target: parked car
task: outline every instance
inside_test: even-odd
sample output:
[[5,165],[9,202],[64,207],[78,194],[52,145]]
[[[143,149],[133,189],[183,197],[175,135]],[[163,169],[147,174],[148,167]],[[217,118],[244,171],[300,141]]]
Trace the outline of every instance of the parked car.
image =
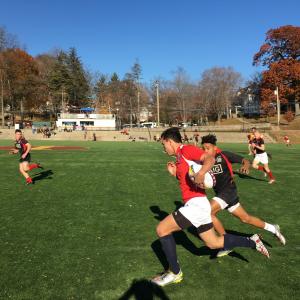
[[122,128],[135,128],[139,126],[136,124],[124,124],[123,123]]
[[157,126],[156,122],[143,122],[145,123],[141,123],[140,126],[142,128],[156,128]]
[[179,125],[178,126],[182,128],[186,128],[190,126],[191,126],[191,124],[186,122],[181,122],[177,124]]

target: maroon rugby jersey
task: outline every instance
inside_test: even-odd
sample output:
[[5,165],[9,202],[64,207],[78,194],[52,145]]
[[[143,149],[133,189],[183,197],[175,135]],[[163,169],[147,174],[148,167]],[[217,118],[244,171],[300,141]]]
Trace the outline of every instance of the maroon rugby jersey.
[[26,152],[27,148],[26,144],[29,142],[24,138],[19,139],[21,140],[15,142],[15,148],[19,150],[20,157],[21,156]]
[[[260,146],[264,144],[264,142],[263,138],[254,138],[252,142],[257,146],[262,147]],[[262,150],[255,147],[256,153],[257,154],[261,154],[265,152],[265,150]]]

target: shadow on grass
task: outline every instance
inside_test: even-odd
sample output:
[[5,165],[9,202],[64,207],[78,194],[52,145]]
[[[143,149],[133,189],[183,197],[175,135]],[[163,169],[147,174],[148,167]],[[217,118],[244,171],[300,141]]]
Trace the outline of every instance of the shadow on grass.
[[235,258],[237,258],[248,263],[250,262],[245,258],[245,257],[238,253],[234,251],[228,254],[228,256]]
[[[212,258],[216,256],[217,250],[212,250],[205,246],[198,248],[188,237],[184,231],[179,231],[173,233],[174,238],[177,245],[181,245],[183,247],[188,251],[194,255],[199,256],[209,256]],[[168,269],[168,263],[164,253],[162,249],[161,244],[159,239],[156,239],[151,245],[152,248],[157,257],[164,268],[164,269]],[[154,214],[156,214],[155,218],[160,221],[169,215],[167,212],[163,211],[157,206],[151,206],[150,209]],[[187,230],[198,238],[199,236],[194,228],[192,227]],[[175,203],[177,210],[179,203],[181,207],[181,203],[176,201]]]
[[[199,256],[208,256],[212,259],[216,259],[219,249],[211,249],[205,246],[198,248],[187,236],[183,230],[178,232],[174,232],[173,234],[176,244],[183,246],[187,250],[194,255]],[[151,244],[151,247],[154,252],[165,270],[169,267],[167,260],[161,246],[160,240],[158,239]],[[150,209],[155,214],[154,218],[160,221],[169,215],[167,212],[163,211],[157,206],[151,206]],[[243,256],[235,251],[233,251],[228,255],[235,258],[237,258],[248,263],[250,262]],[[246,234],[231,230],[226,230],[226,232],[235,235],[249,237],[253,234]],[[196,228],[190,227],[187,231],[201,240],[197,232]],[[178,201],[175,201],[175,210],[178,210],[182,205],[182,203]],[[266,245],[270,245],[268,243],[264,242]]]
[[46,170],[44,171],[43,171],[39,173],[35,174],[36,175],[32,178],[33,180],[33,182],[39,181],[45,179],[52,179],[51,175],[52,176],[54,174],[52,170]]
[[239,178],[244,179],[248,179],[260,181],[267,181],[264,179],[258,178],[250,176],[251,175],[243,174],[237,171],[233,171],[234,175],[237,175]]
[[[241,154],[239,155],[243,156],[245,155],[245,151],[235,151],[236,154]],[[252,157],[252,156],[253,155],[249,156]]]
[[134,296],[136,300],[150,300],[157,299],[166,300],[170,300],[162,288],[155,284],[145,279],[136,280],[135,278],[132,283],[130,287],[119,299],[120,300],[126,300],[133,299],[133,297]]

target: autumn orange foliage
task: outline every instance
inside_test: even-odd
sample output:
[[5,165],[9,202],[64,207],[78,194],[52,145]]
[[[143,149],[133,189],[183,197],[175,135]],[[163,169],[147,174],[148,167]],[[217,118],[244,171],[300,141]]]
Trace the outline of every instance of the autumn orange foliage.
[[267,32],[266,41],[261,47],[259,52],[254,55],[253,64],[266,66],[268,69],[262,72],[262,80],[260,89],[261,103],[263,108],[267,108],[271,102],[276,102],[276,95],[273,93],[278,86],[280,103],[284,104],[292,100],[300,101],[300,27],[298,27],[287,25],[276,29],[272,29]]

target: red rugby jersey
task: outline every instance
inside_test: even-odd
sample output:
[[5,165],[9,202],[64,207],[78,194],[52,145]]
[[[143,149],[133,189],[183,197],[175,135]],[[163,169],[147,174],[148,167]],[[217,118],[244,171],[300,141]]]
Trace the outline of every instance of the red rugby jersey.
[[189,166],[185,159],[200,163],[200,158],[205,152],[205,151],[195,146],[191,145],[181,145],[178,149],[176,153],[176,176],[179,181],[179,183],[182,195],[183,202],[185,203],[192,198],[197,197],[201,197],[206,196],[205,190],[198,187],[192,182],[188,175]]

